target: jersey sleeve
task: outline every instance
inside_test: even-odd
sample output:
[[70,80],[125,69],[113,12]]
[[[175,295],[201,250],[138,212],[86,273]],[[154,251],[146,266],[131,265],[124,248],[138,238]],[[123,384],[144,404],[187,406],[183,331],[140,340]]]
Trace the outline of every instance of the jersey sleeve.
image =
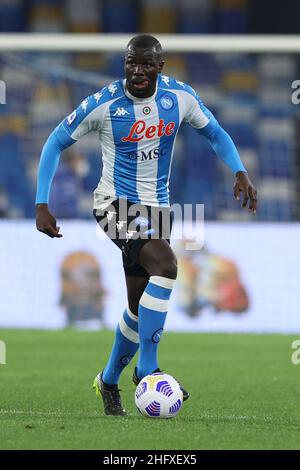
[[82,101],[79,106],[62,121],[58,127],[58,132],[61,134],[65,133],[74,140],[76,141],[87,134],[93,131],[99,131],[103,121],[104,107],[102,106],[103,102],[103,95],[106,93],[104,88],[102,91],[89,96]]
[[240,171],[245,172],[247,171],[242,162],[237,149],[229,134],[224,130],[211,112],[203,103],[193,88],[192,88],[185,84],[186,91],[185,96],[185,111],[184,120],[197,130],[199,134],[204,136],[208,141],[218,157],[229,167],[233,174]]
[[184,105],[185,112],[183,120],[188,123],[193,127],[197,129],[201,129],[207,125],[212,116],[212,114],[205,106],[193,88],[188,85],[184,84],[185,89],[184,98]]
[[37,179],[36,204],[48,203],[51,185],[59,162],[62,151],[72,145],[76,141],[69,137],[58,125],[52,133],[51,133],[43,147],[39,163]]
[[43,203],[48,203],[52,181],[59,163],[61,152],[70,146],[82,137],[90,132],[100,130],[104,117],[105,107],[100,105],[105,104],[105,88],[99,92],[84,99],[81,104],[58,125],[50,135],[45,144],[42,150],[38,171],[36,200],[36,204]]

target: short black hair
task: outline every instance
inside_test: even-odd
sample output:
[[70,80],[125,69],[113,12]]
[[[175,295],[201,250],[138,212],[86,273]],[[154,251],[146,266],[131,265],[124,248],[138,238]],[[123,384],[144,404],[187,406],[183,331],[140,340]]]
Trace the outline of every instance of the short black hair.
[[150,48],[154,49],[155,53],[160,57],[162,56],[162,47],[159,41],[153,36],[149,34],[141,34],[134,36],[129,42],[127,46],[127,50],[132,47],[135,48]]

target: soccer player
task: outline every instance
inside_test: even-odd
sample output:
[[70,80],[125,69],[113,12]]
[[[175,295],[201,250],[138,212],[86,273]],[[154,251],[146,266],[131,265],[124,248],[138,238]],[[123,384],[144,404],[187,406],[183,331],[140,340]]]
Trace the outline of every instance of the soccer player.
[[[139,359],[133,375],[133,381],[136,385],[146,375],[159,371],[158,356],[158,347],[167,315],[170,296],[177,276],[176,257],[169,243],[169,235],[164,233],[164,226],[169,224],[169,197],[168,184],[175,139],[181,123],[185,121],[195,128],[197,133],[207,139],[217,154],[235,175],[234,196],[239,200],[241,191],[243,195],[242,205],[255,214],[257,193],[242,163],[233,141],[189,85],[162,74],[164,64],[161,45],[157,39],[150,35],[137,35],[130,40],[125,53],[125,78],[114,82],[87,98],[64,120],[56,127],[44,145],[39,165],[36,204],[36,219],[37,229],[51,237],[61,238],[60,228],[56,226],[56,218],[48,211],[48,201],[51,183],[62,151],[90,132],[97,131],[101,143],[103,159],[103,173],[98,186],[94,193],[94,215],[98,222],[111,239],[122,251],[128,298],[128,305],[116,329],[115,339],[108,362],[96,378],[94,384],[97,393],[103,400],[105,413],[111,415],[124,415],[118,384],[121,373],[139,349]],[[130,216],[130,210],[136,203],[141,210]],[[190,396],[181,385],[184,401]],[[124,218],[124,200],[127,212]]]

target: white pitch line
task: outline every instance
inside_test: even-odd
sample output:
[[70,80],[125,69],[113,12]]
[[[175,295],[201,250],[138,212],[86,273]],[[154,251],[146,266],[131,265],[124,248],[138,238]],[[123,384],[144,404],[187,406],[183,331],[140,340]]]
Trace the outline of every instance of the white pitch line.
[[97,412],[88,414],[86,413],[76,413],[65,411],[45,411],[23,410],[6,410],[0,409],[0,415],[10,414],[17,415],[43,416],[53,416],[62,417],[66,416],[75,417],[96,417],[100,415]]
[[[198,420],[205,420],[228,421],[253,421],[276,422],[291,422],[295,423],[300,421],[300,416],[296,416],[287,418],[282,416],[270,416],[264,415],[260,416],[238,415],[219,415],[203,414],[198,416]],[[16,410],[10,410],[0,409],[0,415],[14,415],[37,416],[76,417],[94,418],[100,416],[98,411],[89,413],[85,413],[65,411],[61,410],[53,411]]]

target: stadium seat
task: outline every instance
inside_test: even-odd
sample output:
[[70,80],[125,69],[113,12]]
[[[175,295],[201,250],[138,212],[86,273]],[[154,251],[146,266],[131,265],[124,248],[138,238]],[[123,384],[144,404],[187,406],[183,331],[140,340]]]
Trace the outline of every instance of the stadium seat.
[[138,9],[135,1],[131,0],[116,0],[112,2],[109,0],[104,0],[103,4],[102,15],[102,25],[103,31],[111,33],[121,33],[119,32],[127,33],[131,33],[139,30],[139,26],[138,22],[139,18],[139,9]]
[[16,0],[12,2],[0,2],[0,31],[4,33],[5,32],[23,32],[27,30],[27,24],[25,10],[25,2],[22,0]]

